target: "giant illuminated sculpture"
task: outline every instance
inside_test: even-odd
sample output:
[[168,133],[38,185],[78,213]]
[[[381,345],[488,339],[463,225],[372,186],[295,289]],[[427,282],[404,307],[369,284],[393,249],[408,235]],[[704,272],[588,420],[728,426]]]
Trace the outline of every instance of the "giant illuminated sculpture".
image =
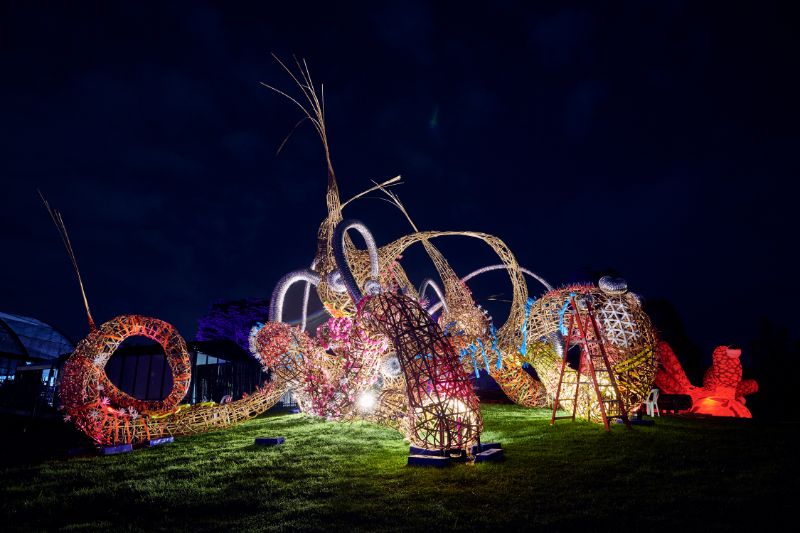
[[[327,216],[318,231],[316,255],[308,268],[297,269],[284,276],[273,290],[268,323],[255,325],[250,334],[250,349],[265,369],[272,369],[273,381],[247,398],[226,404],[179,405],[190,380],[186,343],[171,326],[157,319],[126,314],[95,328],[84,296],[91,331],[67,361],[62,379],[62,397],[66,415],[99,444],[137,443],[163,435],[179,435],[232,425],[270,408],[287,389],[293,391],[303,412],[335,420],[363,418],[398,428],[414,445],[435,449],[468,449],[481,438],[482,418],[469,375],[483,369],[497,381],[512,401],[525,406],[542,406],[553,400],[563,355],[572,348],[570,324],[592,307],[602,332],[597,340],[606,346],[616,381],[613,398],[592,396],[584,386],[586,367],[567,370],[572,379],[560,380],[578,415],[596,420],[598,402],[617,399],[627,410],[635,410],[647,396],[656,371],[653,330],[638,300],[621,280],[601,280],[600,286],[578,285],[556,289],[530,270],[521,267],[502,239],[479,232],[420,231],[391,188],[400,178],[381,183],[342,204],[330,158],[323,108],[305,65],[298,63],[299,77],[284,66],[301,90],[306,104],[278,90],[298,106],[320,135],[327,164]],[[174,384],[169,397],[157,402],[142,402],[120,391],[105,376],[104,365],[125,338],[144,334],[164,347]],[[365,223],[344,218],[343,209],[351,202],[374,190],[384,193],[403,214],[414,232],[379,247]],[[460,278],[434,244],[435,239],[457,236],[477,239],[492,248],[500,262]],[[491,270],[502,270],[508,275],[513,293],[507,320],[499,328],[474,299],[467,285],[469,280]],[[399,262],[404,251],[419,242],[435,267],[441,281],[425,280],[417,291]],[[297,282],[304,285],[304,304],[300,328],[283,322],[283,309],[288,289]],[[331,316],[312,336],[305,331],[308,300],[312,286]],[[61,216],[50,210],[70,255],[83,292],[83,286]],[[537,299],[529,296],[525,274],[542,284],[546,292]],[[352,240],[357,232],[366,247],[362,250]],[[538,380],[523,368],[527,363],[537,371]],[[437,301],[426,298],[429,288]]]
[[[370,298],[399,293],[422,308],[427,302],[426,291],[429,287],[440,301],[426,309],[429,323],[436,324],[465,369],[477,372],[480,367],[490,373],[513,401],[526,406],[543,406],[554,393],[554,377],[565,349],[565,330],[570,314],[582,310],[566,309],[568,300],[575,299],[580,303],[594,300],[619,387],[618,392],[628,410],[635,410],[647,396],[656,370],[655,341],[650,323],[636,296],[628,292],[624,281],[604,280],[600,287],[578,286],[555,290],[538,275],[520,267],[508,247],[496,236],[475,232],[450,232],[420,231],[396,195],[388,189],[397,179],[380,184],[344,203],[340,201],[335,175],[330,160],[323,108],[304,65],[297,64],[301,75],[297,78],[287,69],[301,89],[307,105],[279,91],[293,101],[315,127],[322,141],[328,169],[327,216],[319,229],[317,253],[310,267],[286,274],[273,293],[271,321],[281,321],[285,295],[292,283],[304,283],[303,325],[305,320],[309,290],[313,286],[327,309],[363,324],[369,337],[382,334],[390,339],[392,351],[385,355],[380,369],[394,362],[404,372],[395,379],[370,378],[366,380],[378,392],[373,417],[379,420],[395,420],[406,417],[407,437],[416,440],[411,428],[419,402],[413,395],[420,378],[404,358],[413,355],[418,359],[435,355],[450,358],[449,349],[439,353],[425,352],[426,343],[420,343],[418,354],[405,354],[393,339],[409,335],[400,325],[405,323],[411,332],[426,329],[412,319],[397,321],[394,329],[388,330],[375,321],[361,321],[362,312],[372,310]],[[342,210],[353,200],[373,190],[383,191],[405,216],[414,232],[379,248],[364,224],[344,221]],[[505,270],[512,284],[511,308],[506,322],[498,328],[474,300],[466,284],[472,277],[497,268]],[[460,279],[432,241],[449,235],[478,239],[491,247],[502,263],[480,269]],[[420,242],[440,275],[441,285],[432,280],[425,280],[417,292],[399,262],[404,250]],[[583,390],[580,378],[575,378],[580,415],[594,419],[598,400]],[[529,274],[549,291],[537,301],[529,297],[523,274]],[[346,233],[351,229],[357,230],[364,239],[366,250],[358,249]],[[531,364],[542,381],[538,381],[522,368],[525,363]],[[350,396],[357,397],[368,387],[363,382]],[[333,364],[324,357],[314,357],[321,367]],[[406,389],[405,402],[398,403],[398,389]],[[587,370],[580,367],[572,372],[577,376]],[[337,376],[336,372],[328,370],[323,374]],[[478,420],[476,416],[463,414],[466,418]],[[468,405],[464,398],[458,398],[460,404]],[[362,287],[368,295],[360,297]],[[406,304],[403,313],[411,310]]]

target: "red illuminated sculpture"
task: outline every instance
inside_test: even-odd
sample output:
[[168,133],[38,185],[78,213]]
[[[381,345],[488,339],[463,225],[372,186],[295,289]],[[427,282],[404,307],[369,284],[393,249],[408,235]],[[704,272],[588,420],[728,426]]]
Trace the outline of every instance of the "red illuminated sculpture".
[[705,373],[702,387],[697,387],[691,384],[674,352],[668,344],[662,341],[658,346],[658,355],[661,364],[657,373],[655,384],[663,392],[669,394],[683,394],[691,396],[693,404],[689,412],[717,416],[752,418],[750,411],[745,405],[745,396],[758,392],[758,383],[753,379],[742,380],[741,349],[724,346],[717,347],[713,352],[712,364]]

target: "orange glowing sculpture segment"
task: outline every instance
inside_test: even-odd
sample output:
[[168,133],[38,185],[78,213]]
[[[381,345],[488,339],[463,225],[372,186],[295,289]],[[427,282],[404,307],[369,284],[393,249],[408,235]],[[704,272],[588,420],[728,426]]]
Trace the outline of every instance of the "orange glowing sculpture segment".
[[656,385],[663,393],[690,395],[693,403],[690,413],[728,417],[753,418],[745,403],[745,396],[758,392],[758,384],[754,379],[742,380],[741,350],[721,345],[715,349],[712,356],[712,364],[705,373],[702,387],[697,387],[691,384],[674,352],[668,344],[662,341],[658,346],[658,354],[661,365],[656,376]]

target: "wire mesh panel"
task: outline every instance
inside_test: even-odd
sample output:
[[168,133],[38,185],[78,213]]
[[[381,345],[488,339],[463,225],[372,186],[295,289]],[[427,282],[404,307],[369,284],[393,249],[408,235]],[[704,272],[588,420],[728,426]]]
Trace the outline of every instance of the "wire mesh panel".
[[385,334],[393,345],[406,379],[406,388],[409,407],[409,438],[417,445],[434,449],[465,448],[477,441],[482,430],[482,422],[477,397],[474,393],[470,379],[460,363],[458,357],[448,339],[426,311],[415,301],[404,295],[385,293],[368,300],[364,309],[375,328]]

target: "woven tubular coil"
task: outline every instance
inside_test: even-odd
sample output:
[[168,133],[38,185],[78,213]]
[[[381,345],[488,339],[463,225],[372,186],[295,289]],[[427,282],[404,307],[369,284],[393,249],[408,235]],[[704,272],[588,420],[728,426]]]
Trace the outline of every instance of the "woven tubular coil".
[[548,404],[548,398],[547,391],[543,385],[532,376],[523,370],[521,372],[517,369],[504,368],[491,373],[492,376],[507,396],[515,403],[522,406],[531,408],[536,407],[542,407]]

